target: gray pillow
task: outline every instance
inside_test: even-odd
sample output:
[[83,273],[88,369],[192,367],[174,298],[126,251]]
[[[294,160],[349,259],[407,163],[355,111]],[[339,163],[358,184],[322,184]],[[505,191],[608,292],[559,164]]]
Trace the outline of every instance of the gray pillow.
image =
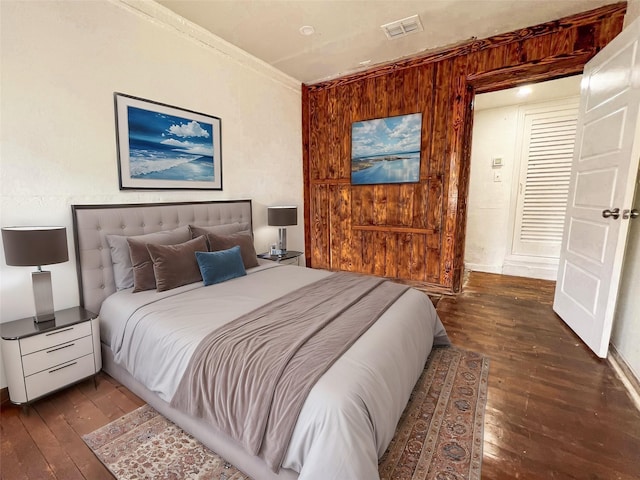
[[212,252],[229,249],[235,246],[239,246],[243,262],[245,269],[255,267],[259,265],[252,237],[249,232],[240,232],[230,235],[218,235],[211,233],[207,234],[207,238],[210,249]]
[[209,226],[204,226],[188,225],[191,232],[191,238],[194,238],[211,233],[218,235],[227,235],[245,231],[250,232],[249,227],[249,223],[245,222],[241,223],[236,221],[235,223]]
[[111,258],[116,289],[120,290],[132,287],[133,285],[133,273],[128,244],[126,236],[116,235],[106,235],[106,240],[110,248]]
[[112,262],[116,289],[119,290],[134,287],[134,277],[129,245],[127,241],[128,238],[139,240],[143,243],[160,244],[164,245],[182,243],[190,239],[190,234],[188,226],[183,226],[175,229],[134,236],[112,235],[106,235],[106,240],[110,248]]
[[180,244],[168,245],[147,244],[147,249],[152,260],[156,286],[158,292],[169,290],[184,285],[203,280],[196,257],[196,252],[208,252],[206,238],[201,236]]

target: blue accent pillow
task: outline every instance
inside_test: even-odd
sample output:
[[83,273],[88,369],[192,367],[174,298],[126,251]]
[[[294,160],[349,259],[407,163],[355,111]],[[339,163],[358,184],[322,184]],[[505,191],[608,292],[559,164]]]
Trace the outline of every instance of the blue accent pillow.
[[229,249],[212,252],[196,252],[196,258],[205,286],[223,282],[238,277],[247,275],[243,262],[239,245]]

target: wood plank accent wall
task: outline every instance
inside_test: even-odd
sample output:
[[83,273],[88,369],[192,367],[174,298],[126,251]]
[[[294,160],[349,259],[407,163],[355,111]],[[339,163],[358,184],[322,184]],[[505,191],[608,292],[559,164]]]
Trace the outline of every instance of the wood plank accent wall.
[[[473,114],[471,107],[474,94],[511,87],[527,82],[551,79],[582,72],[585,63],[621,31],[626,7],[623,2],[547,23],[481,40],[473,40],[449,49],[405,60],[319,84],[303,85],[302,101],[303,156],[307,265],[318,268],[369,273],[429,285],[435,289],[456,292],[460,290],[462,277]],[[423,113],[420,179],[419,183],[351,186],[350,181],[351,126],[352,122],[417,112]]]

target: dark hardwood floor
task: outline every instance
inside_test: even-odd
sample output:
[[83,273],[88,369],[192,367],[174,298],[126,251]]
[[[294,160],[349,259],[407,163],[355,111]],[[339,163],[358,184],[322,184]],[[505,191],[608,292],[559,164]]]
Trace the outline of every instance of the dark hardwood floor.
[[[553,282],[487,274],[473,273],[468,277],[463,294],[454,297],[444,296],[436,304],[453,344],[483,353],[490,357],[489,390],[485,422],[482,479],[567,479],[638,480],[640,476],[640,412],[635,408],[626,391],[608,363],[599,359],[589,351],[552,311]],[[81,436],[142,405],[142,401],[107,375],[99,374],[97,388],[90,380],[43,399],[26,409],[4,404],[0,415],[1,439],[1,475],[3,479],[109,479],[113,478],[81,440]]]

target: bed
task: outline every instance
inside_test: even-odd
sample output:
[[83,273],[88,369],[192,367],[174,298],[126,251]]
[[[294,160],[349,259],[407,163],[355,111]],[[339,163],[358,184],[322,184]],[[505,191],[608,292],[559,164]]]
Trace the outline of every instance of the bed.
[[[204,338],[209,338],[235,322],[267,308],[275,310],[278,320],[286,315],[272,305],[283,309],[321,295],[320,284],[335,285],[345,274],[262,261],[246,270],[246,274],[204,287],[202,280],[159,291],[160,287],[134,293],[132,288],[122,283],[123,274],[112,242],[118,239],[176,231],[186,227],[221,228],[240,226],[253,233],[251,200],[122,205],[73,205],[72,210],[81,306],[99,313],[103,369],[165,416],[255,480],[294,479],[309,480],[333,478],[378,479],[377,463],[391,441],[398,421],[433,346],[448,343],[446,333],[428,297],[415,289],[405,288],[379,309],[376,320],[366,331],[358,333],[337,357],[321,370],[297,410],[288,404],[281,408],[291,425],[290,436],[275,463],[260,449],[252,448],[227,429],[211,424],[176,401]],[[393,283],[359,277],[373,289]],[[321,300],[321,304],[332,304],[337,294],[330,294],[331,301]],[[368,297],[380,298],[379,289]]]

